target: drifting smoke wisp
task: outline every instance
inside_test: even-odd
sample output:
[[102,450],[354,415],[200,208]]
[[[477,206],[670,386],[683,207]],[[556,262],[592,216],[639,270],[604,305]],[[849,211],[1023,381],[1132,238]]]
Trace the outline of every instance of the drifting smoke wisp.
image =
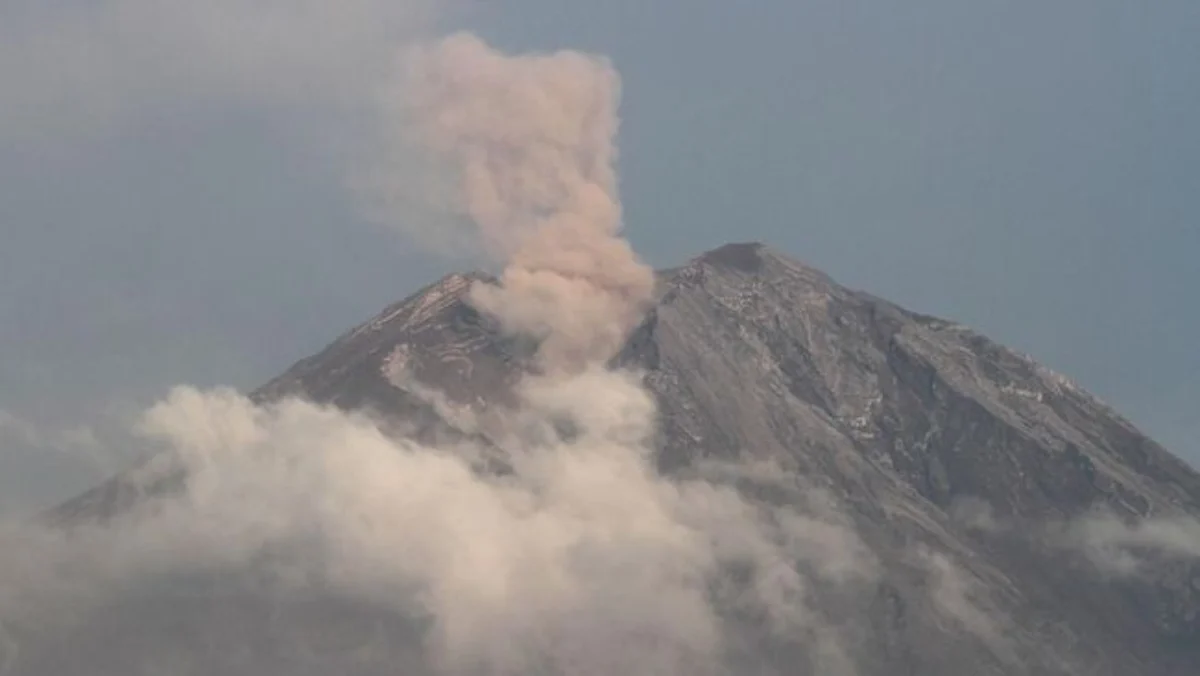
[[[655,473],[652,455],[656,410],[638,375],[606,368],[653,295],[653,275],[623,239],[614,165],[619,79],[605,60],[572,52],[512,57],[498,53],[473,36],[462,34],[405,52],[400,88],[391,108],[404,148],[418,151],[436,180],[432,203],[467,221],[479,248],[505,267],[498,284],[474,287],[471,301],[508,331],[538,339],[541,373],[520,383],[501,448],[506,473],[482,474],[469,461],[493,450],[468,442],[436,448],[387,435],[369,418],[294,400],[259,407],[231,391],[181,388],[146,414],[140,432],[162,445],[164,469],[147,468],[144,486],[177,471],[184,484],[146,496],[110,521],[85,521],[65,530],[17,529],[5,534],[0,569],[0,663],[20,664],[23,643],[37,642],[49,625],[97,622],[104,608],[120,607],[124,593],[188,575],[209,576],[249,570],[273,594],[300,588],[381,607],[422,627],[424,666],[409,673],[602,675],[719,673],[729,666],[731,615],[753,623],[782,643],[820,633],[805,605],[806,585],[794,562],[813,557],[813,574],[831,586],[844,583],[855,563],[830,558],[866,556],[854,533],[836,521],[750,505],[732,489],[702,480],[670,480]],[[834,638],[825,637],[818,653],[839,653]],[[401,192],[412,188],[385,182],[374,187]],[[814,553],[814,540],[838,546]]]

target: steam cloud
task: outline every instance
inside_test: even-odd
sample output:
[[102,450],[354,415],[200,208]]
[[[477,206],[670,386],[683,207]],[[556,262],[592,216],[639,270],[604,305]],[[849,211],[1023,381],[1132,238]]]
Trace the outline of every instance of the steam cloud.
[[[567,443],[545,429],[530,429],[513,461],[513,477],[481,476],[469,468],[470,449],[435,449],[385,437],[369,420],[293,400],[262,410],[233,392],[179,389],[145,416],[142,431],[175,451],[189,477],[187,493],[151,502],[109,527],[73,531],[70,540],[50,542],[58,549],[35,559],[18,581],[6,573],[2,609],[22,608],[30,591],[81,592],[57,586],[63,579],[37,580],[50,560],[75,574],[70,583],[90,592],[173,572],[247,566],[267,548],[293,552],[271,563],[271,575],[311,581],[353,597],[392,604],[396,610],[435,617],[434,643],[439,660],[456,672],[484,665],[486,673],[525,673],[534,659],[590,664],[597,674],[640,665],[618,661],[654,659],[671,674],[694,669],[683,661],[712,659],[718,629],[707,604],[705,582],[719,561],[711,537],[739,538],[753,545],[762,534],[704,530],[725,521],[738,522],[747,516],[734,496],[701,484],[676,487],[656,478],[636,451],[652,425],[653,405],[627,375],[597,372],[547,388],[534,386],[525,397],[527,416],[564,401],[605,398],[599,415],[585,417],[576,439]],[[664,644],[649,654],[616,653],[603,647],[653,637]],[[727,556],[750,557],[726,541]]]
[[1134,575],[1140,572],[1148,554],[1183,561],[1200,561],[1200,521],[1189,516],[1179,515],[1145,519],[1132,523],[1123,520],[1111,513],[1099,512],[1080,519],[1071,525],[1067,542],[1081,550],[1103,572],[1118,576]]
[[1200,520],[1182,513],[1153,515],[1135,518],[1122,517],[1108,508],[1095,508],[1068,518],[1032,523],[996,517],[988,502],[968,497],[952,507],[954,518],[965,527],[984,533],[1010,535],[1017,533],[1042,538],[1057,548],[1083,555],[1100,573],[1117,577],[1138,576],[1147,572],[1145,565],[1150,560],[1169,560],[1189,563],[1200,562]]
[[[316,589],[388,608],[406,617],[431,619],[427,642],[430,663],[448,673],[720,673],[726,657],[727,616],[734,611],[758,618],[779,636],[797,636],[814,622],[804,605],[805,583],[791,562],[814,557],[818,575],[826,584],[843,584],[854,563],[827,560],[832,552],[810,547],[811,535],[849,539],[848,552],[862,549],[838,523],[789,513],[766,514],[742,501],[735,491],[702,481],[671,482],[658,477],[647,460],[656,411],[633,374],[591,369],[570,379],[533,379],[521,388],[521,434],[505,445],[512,474],[487,476],[471,468],[477,447],[432,448],[385,436],[370,419],[292,399],[262,409],[232,391],[203,392],[182,387],[146,414],[140,432],[171,450],[168,468],[146,467],[145,484],[175,468],[188,476],[186,492],[149,498],[111,523],[82,525],[65,531],[16,529],[3,538],[7,555],[0,558],[0,624],[15,645],[63,620],[64,607],[83,614],[119,600],[111,595],[162,579],[252,569],[270,590]],[[553,425],[568,413],[577,426],[566,438]],[[744,570],[745,584],[728,579],[729,568]]]
[[[412,620],[423,638],[422,668],[453,674],[716,674],[757,649],[735,640],[734,617],[762,627],[783,646],[819,634],[817,659],[850,665],[831,632],[819,627],[806,606],[806,580],[795,563],[808,560],[814,577],[833,587],[872,573],[856,559],[869,556],[851,530],[835,518],[753,506],[719,483],[665,479],[652,468],[655,404],[636,375],[606,368],[652,297],[654,276],[620,236],[621,212],[614,166],[619,80],[607,61],[575,52],[509,57],[471,35],[460,34],[404,52],[396,88],[381,91],[394,129],[383,137],[383,152],[363,170],[388,207],[389,196],[415,192],[504,268],[498,284],[473,287],[471,301],[508,331],[538,339],[541,371],[521,382],[500,449],[508,473],[480,473],[471,460],[494,450],[467,443],[435,448],[388,436],[370,419],[294,399],[260,408],[232,391],[180,388],[145,414],[140,431],[164,452],[135,476],[144,488],[183,475],[183,487],[150,493],[112,521],[79,523],[64,529],[11,527],[0,540],[0,665],[20,670],[24,647],[52,628],[92,622],[135,590],[176,580],[249,570],[271,594],[305,589],[352,599]],[[414,152],[434,182],[410,184],[391,171],[408,163]]]

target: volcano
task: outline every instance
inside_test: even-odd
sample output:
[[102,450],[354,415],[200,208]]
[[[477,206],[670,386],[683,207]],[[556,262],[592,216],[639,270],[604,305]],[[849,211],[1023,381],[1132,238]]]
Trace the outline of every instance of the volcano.
[[[732,487],[753,504],[775,507],[807,505],[815,491],[833,503],[878,564],[871,580],[810,590],[821,624],[807,636],[767,637],[753,618],[743,618],[733,642],[746,647],[730,668],[744,674],[851,673],[867,676],[995,674],[1191,676],[1200,672],[1200,541],[1182,542],[1200,515],[1200,475],[1069,379],[959,324],[907,310],[880,298],[841,286],[821,272],[759,243],[736,243],[710,251],[677,268],[659,271],[654,303],[610,366],[637,374],[658,406],[652,463],[668,479],[704,476]],[[266,596],[237,581],[214,583],[187,597],[138,589],[70,624],[9,636],[2,674],[234,673],[257,674],[423,674],[435,669],[423,661],[420,623],[358,600]],[[470,287],[488,276],[455,273],[391,306],[249,395],[261,405],[296,397],[350,411],[366,411],[393,431],[432,443],[480,434],[457,424],[448,411],[483,411],[507,402],[533,363],[536,344],[506,335],[468,301]],[[57,527],[116,518],[141,502],[187,485],[187,474],[168,464],[136,468],[57,508],[49,518]],[[826,630],[838,632],[850,661],[838,664],[818,660]]]

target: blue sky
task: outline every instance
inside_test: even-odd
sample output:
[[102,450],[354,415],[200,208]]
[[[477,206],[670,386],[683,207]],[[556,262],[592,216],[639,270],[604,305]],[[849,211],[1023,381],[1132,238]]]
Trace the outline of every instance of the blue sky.
[[[1200,276],[1200,39],[1200,4],[1190,0],[951,1],[613,0],[591,2],[499,0],[442,7],[436,30],[467,27],[508,50],[575,48],[610,55],[623,78],[621,173],[628,234],[645,258],[667,266],[727,241],[762,240],[859,287],[918,310],[967,323],[1073,377],[1182,456],[1200,463],[1200,310],[1192,295]],[[0,407],[10,421],[0,457],[0,507],[53,501],[95,480],[110,463],[47,449],[73,422],[132,411],[178,382],[252,388],[383,306],[458,264],[433,258],[365,218],[324,142],[348,124],[326,104],[353,90],[342,76],[378,62],[382,21],[364,21],[388,2],[353,0],[329,44],[311,44],[331,22],[318,9],[293,24],[296,40],[226,42],[225,12],[182,21],[136,9],[184,3],[126,0],[128,26],[97,9],[58,41],[29,39],[60,28],[76,3],[18,0],[0,9],[0,89],[8,103],[0,118]],[[427,21],[404,17],[411,32],[434,32]],[[219,0],[212,5],[226,11],[245,0]]]

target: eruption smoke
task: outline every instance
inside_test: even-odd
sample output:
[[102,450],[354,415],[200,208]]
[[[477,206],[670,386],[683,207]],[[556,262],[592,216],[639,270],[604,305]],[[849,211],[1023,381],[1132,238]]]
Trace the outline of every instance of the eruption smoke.
[[640,262],[620,233],[621,212],[614,166],[619,78],[606,60],[573,52],[511,57],[495,51],[471,34],[457,34],[429,47],[414,49],[409,63],[405,103],[418,143],[451,179],[452,206],[476,225],[485,252],[506,264],[499,285],[477,285],[471,297],[477,308],[499,319],[504,329],[541,339],[541,365],[552,370],[571,370],[612,357],[647,306],[655,284],[652,270]]
[[[656,405],[637,375],[606,368],[653,296],[654,276],[623,239],[614,163],[619,78],[603,59],[571,52],[514,57],[500,54],[469,34],[460,34],[404,52],[398,90],[385,93],[394,126],[381,140],[384,169],[406,165],[395,152],[417,150],[437,181],[425,198],[467,222],[479,248],[505,267],[497,284],[472,287],[471,301],[509,332],[534,336],[543,373],[520,382],[501,451],[508,474],[480,474],[470,460],[495,450],[467,442],[437,448],[385,435],[371,419],[293,399],[260,407],[234,392],[178,389],[147,413],[139,430],[165,452],[132,481],[154,485],[172,467],[187,479],[179,489],[147,496],[111,521],[79,523],[65,530],[21,527],[0,532],[0,673],[22,673],[24,654],[55,651],[55,631],[108,626],[111,609],[190,574],[209,580],[250,570],[272,598],[294,593],[332,595],[413,619],[424,645],[420,665],[401,668],[386,654],[372,673],[599,676],[619,673],[677,675],[728,672],[735,653],[749,665],[762,664],[761,650],[731,618],[751,619],[756,632],[778,647],[821,635],[818,655],[839,651],[808,610],[802,565],[828,586],[869,575],[868,555],[850,528],[834,519],[746,503],[733,488],[701,479],[673,480],[656,474],[653,459]],[[157,618],[126,614],[117,636],[158,628]],[[396,176],[374,166],[377,188],[401,193],[414,187],[387,183]],[[192,673],[188,664],[176,664],[163,673]]]

